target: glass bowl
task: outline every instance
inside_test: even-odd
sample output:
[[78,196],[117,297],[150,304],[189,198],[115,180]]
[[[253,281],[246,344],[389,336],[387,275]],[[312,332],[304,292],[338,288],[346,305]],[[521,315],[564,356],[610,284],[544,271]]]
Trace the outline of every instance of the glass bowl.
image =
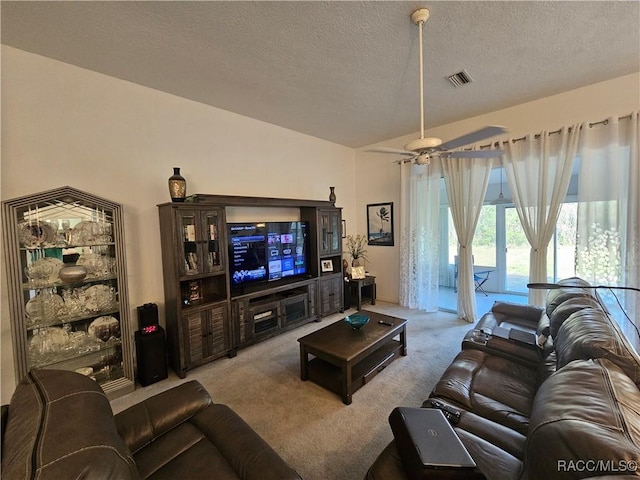
[[359,329],[368,323],[370,318],[366,315],[362,314],[353,314],[345,317],[344,321],[348,324],[355,329]]

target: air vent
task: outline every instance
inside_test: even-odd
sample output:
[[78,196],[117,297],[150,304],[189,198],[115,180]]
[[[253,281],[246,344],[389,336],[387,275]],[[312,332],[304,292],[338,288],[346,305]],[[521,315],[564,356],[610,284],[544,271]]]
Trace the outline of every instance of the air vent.
[[459,87],[465,84],[472,82],[473,80],[467,72],[463,70],[463,71],[457,73],[449,76],[448,79],[455,87]]

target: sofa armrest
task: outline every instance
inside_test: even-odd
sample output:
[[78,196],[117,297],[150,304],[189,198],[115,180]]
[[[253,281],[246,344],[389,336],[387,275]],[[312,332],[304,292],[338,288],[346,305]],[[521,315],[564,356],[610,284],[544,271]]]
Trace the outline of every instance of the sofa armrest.
[[[395,441],[394,440],[382,451],[368,470],[364,480],[412,480],[405,469]],[[477,471],[462,471],[454,469],[442,468],[437,469],[432,469],[428,471],[424,471],[420,478],[432,480],[485,480],[484,475]]]
[[240,478],[244,480],[301,480],[300,475],[284,461],[272,447],[236,413],[226,405],[220,404],[213,404],[193,417],[190,422],[200,430],[216,447]]
[[116,426],[119,434],[133,453],[137,451],[156,438],[183,422],[187,420],[212,403],[210,396],[199,382],[192,380],[151,397],[115,415]]
[[365,480],[408,480],[408,478],[394,439],[382,452],[381,452],[366,473]]

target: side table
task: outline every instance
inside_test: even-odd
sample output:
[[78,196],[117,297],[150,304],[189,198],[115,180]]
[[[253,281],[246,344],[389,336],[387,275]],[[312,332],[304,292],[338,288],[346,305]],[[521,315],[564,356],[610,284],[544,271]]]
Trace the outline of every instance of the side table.
[[[364,279],[357,279],[349,278],[348,281],[349,286],[353,292],[355,289],[355,294],[357,301],[357,310],[361,310],[363,299],[362,294],[363,288],[370,290],[370,303],[375,306],[376,294],[376,289],[375,276],[366,275]],[[366,302],[366,296],[365,299]]]

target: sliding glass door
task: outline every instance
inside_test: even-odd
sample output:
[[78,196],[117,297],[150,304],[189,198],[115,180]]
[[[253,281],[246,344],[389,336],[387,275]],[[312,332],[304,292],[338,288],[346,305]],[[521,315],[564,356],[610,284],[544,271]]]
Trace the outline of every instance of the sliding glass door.
[[[520,223],[515,207],[509,203],[505,204],[483,206],[477,225],[473,246],[475,270],[492,270],[483,288],[490,292],[501,294],[528,295],[528,290],[526,286],[529,280],[530,247]],[[575,275],[576,214],[577,210],[577,203],[571,202],[562,205],[554,235],[548,247],[547,268],[547,281],[552,282]],[[455,310],[455,296],[457,292],[457,239],[448,206],[443,205],[441,212],[441,258],[440,267],[441,303],[441,307]]]
[[[547,281],[552,282],[575,275],[576,222],[577,214],[577,203],[571,202],[562,205],[554,234],[548,246],[547,259]],[[516,293],[527,293],[526,285],[529,277],[529,267],[530,247],[522,229],[515,207],[509,206],[504,208],[505,242],[505,291]]]
[[504,219],[504,228],[505,248],[503,249],[505,270],[504,268],[504,290],[507,292],[520,293],[527,293],[526,283],[528,283],[529,271],[530,247],[523,230],[515,207],[510,206],[501,208]]
[[550,243],[549,248],[547,266],[547,281],[552,282],[565,278],[571,277],[575,275],[575,263],[577,228],[577,202],[570,202],[562,205],[556,227],[554,237]]

